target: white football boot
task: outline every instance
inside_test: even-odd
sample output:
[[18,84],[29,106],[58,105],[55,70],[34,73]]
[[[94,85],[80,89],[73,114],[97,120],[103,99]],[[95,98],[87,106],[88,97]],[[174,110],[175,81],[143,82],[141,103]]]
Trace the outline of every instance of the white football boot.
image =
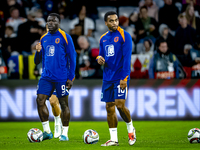
[[109,140],[105,143],[100,145],[103,146],[119,146],[118,142],[113,141]]
[[134,144],[136,141],[136,132],[135,128],[134,128],[132,133],[128,133],[129,139],[128,141],[129,145],[134,145]]

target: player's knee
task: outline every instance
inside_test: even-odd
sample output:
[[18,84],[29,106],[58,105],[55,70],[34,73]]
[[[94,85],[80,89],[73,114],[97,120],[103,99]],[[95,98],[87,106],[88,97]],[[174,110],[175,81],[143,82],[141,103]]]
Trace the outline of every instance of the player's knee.
[[50,104],[52,107],[59,104],[59,102],[57,98],[51,98],[49,99],[50,103]]
[[45,103],[45,99],[46,101],[45,97],[41,96],[37,96],[36,100],[37,104],[37,105],[41,106],[39,105],[44,105]]
[[118,110],[123,110],[124,106],[124,105],[120,103],[119,102],[116,106]]
[[113,104],[106,104],[106,108],[108,116],[110,114],[116,113],[115,112],[115,105]]

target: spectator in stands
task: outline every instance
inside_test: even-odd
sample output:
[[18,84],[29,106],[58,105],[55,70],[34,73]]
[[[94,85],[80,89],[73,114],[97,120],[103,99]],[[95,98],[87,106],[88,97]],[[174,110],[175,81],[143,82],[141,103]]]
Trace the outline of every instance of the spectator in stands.
[[192,45],[190,44],[185,44],[184,47],[183,54],[181,55],[177,55],[178,59],[182,65],[182,66],[191,67],[192,66],[191,62],[192,63],[190,58],[189,55],[191,48],[192,50]]
[[158,48],[158,41],[162,40],[161,39],[166,41],[168,45],[169,50],[172,52],[173,52],[174,46],[174,38],[169,31],[169,29],[167,25],[165,24],[161,24],[159,27],[159,34],[160,34],[158,38],[156,39],[155,46],[155,50],[159,49]]
[[153,46],[154,48],[152,41],[150,39],[146,39],[143,44],[142,52],[141,50],[139,53],[140,54],[145,54],[150,55],[150,57],[153,55],[154,51]]
[[[129,25],[132,29],[133,27],[133,34],[132,38],[135,43],[137,38],[136,27],[140,27],[143,26],[141,22],[138,22],[138,16],[139,18],[138,14],[139,16],[138,12],[134,12],[130,14],[129,19]],[[138,29],[138,32],[140,32],[140,29]],[[141,23],[139,26],[138,23]],[[142,30],[144,30],[143,27]]]
[[40,39],[39,29],[40,27],[38,22],[36,20],[35,22],[36,13],[32,10],[30,11],[29,11],[27,16],[28,20],[28,21],[20,25],[19,24],[18,31],[18,43],[22,43],[24,44],[19,44],[18,51],[22,53],[24,55],[28,55],[32,54],[31,49],[31,44],[37,40]]
[[184,47],[184,54],[187,55],[189,54],[191,49],[193,48],[192,45],[188,44],[185,44]]
[[15,33],[19,32],[18,31],[18,26],[23,23],[27,21],[27,19],[22,17],[20,17],[19,10],[17,8],[13,7],[11,7],[10,10],[10,15],[11,17],[7,19],[6,24],[6,26],[12,26],[14,30]]
[[81,49],[81,52],[79,57],[79,61],[81,76],[83,78],[102,78],[102,71],[101,66],[97,64],[96,57],[97,57],[99,52],[98,51],[97,49],[91,49],[89,41],[86,36],[80,36],[78,39],[78,43]]
[[17,37],[15,32],[14,34],[14,30],[13,27],[9,26],[7,26],[5,30],[5,35],[2,42],[3,43],[2,47],[2,51],[3,57],[5,61],[6,65],[7,63],[7,61],[9,57],[13,54],[17,55],[20,53],[18,53],[16,48],[17,46]]
[[14,7],[18,9],[19,11],[20,16],[26,18],[26,14],[23,6],[19,4],[17,0],[7,0],[7,2],[4,6],[3,8],[4,10],[3,9],[5,17],[4,15],[5,20],[7,20],[10,16],[11,18],[10,13],[11,12],[9,12],[12,6],[13,7]]
[[194,6],[190,5],[188,5],[185,12],[186,17],[187,21],[188,24],[195,29],[196,29],[197,36],[198,35],[200,35],[200,18],[195,16],[194,10]]
[[39,8],[42,9],[44,17],[45,18],[46,18],[49,16],[47,15],[53,12],[56,12],[57,10],[57,5],[56,5],[58,2],[58,0],[37,0],[37,5],[39,5]]
[[92,36],[93,32],[93,31],[95,28],[94,21],[86,16],[86,6],[84,5],[82,5],[80,11],[78,13],[78,17],[77,17],[72,20],[71,19],[70,28],[71,30],[74,29],[74,26],[79,23],[80,24],[82,25],[82,35],[91,36]]
[[200,37],[199,35],[196,39],[196,43],[195,43],[193,48],[191,50],[190,48],[189,55],[189,60],[187,61],[190,66],[188,67],[192,67],[191,77],[194,78],[199,78],[200,76]]
[[176,28],[177,29],[179,25],[178,26],[178,22],[177,18],[179,14],[180,13],[178,9],[174,4],[172,1],[174,0],[164,0],[165,3],[163,7],[159,9],[159,14],[158,16],[159,24],[164,24],[168,25],[168,26],[170,30],[171,33],[171,30],[173,34],[172,35],[176,34],[175,33]]
[[158,20],[158,7],[154,1],[152,0],[143,0],[145,1],[140,1],[139,3],[139,7],[146,6],[148,9],[148,16],[154,18],[157,22]]
[[[42,9],[37,9],[37,10],[35,10],[36,12],[35,13],[36,13],[36,18],[35,19],[36,21],[38,21],[39,24],[39,26],[44,27],[46,26],[46,22],[45,19],[43,18],[43,12]],[[34,11],[34,10],[33,11]]]
[[58,10],[58,14],[59,14],[61,19],[60,24],[60,28],[66,32],[66,33],[70,34],[70,26],[69,28],[70,21],[68,17],[66,17],[66,12],[65,7],[60,7]]
[[78,79],[80,78],[79,68],[80,70],[79,61],[79,57],[81,52],[81,48],[80,48],[78,43],[77,41],[79,37],[80,35],[81,37],[82,32],[82,28],[81,24],[76,24],[74,28],[71,32],[71,36],[75,47],[75,49],[77,53],[76,63],[75,78]]
[[129,26],[129,18],[125,16],[120,16],[119,19],[119,26],[125,30],[131,35],[132,39],[134,38],[134,30],[135,28],[131,26]]
[[168,79],[179,78],[178,62],[176,56],[168,50],[168,46],[166,41],[164,40],[160,40],[158,44],[158,49],[157,53],[154,54],[150,62],[149,71],[149,78],[152,79]]
[[181,12],[184,12],[186,9],[188,5],[190,5],[194,7],[196,9],[194,10],[198,10],[194,13],[200,14],[200,1],[198,0],[182,0],[182,8]]
[[184,53],[183,50],[185,44],[189,44],[193,45],[195,41],[196,36],[196,32],[194,28],[193,28],[189,25],[187,24],[187,20],[185,15],[184,14],[180,14],[178,17],[179,23],[180,25],[176,31],[175,38],[175,48],[173,52],[177,55],[182,55]]
[[77,24],[73,27],[75,28],[71,30],[71,36],[73,40],[74,44],[76,50],[79,50],[77,53],[79,54],[80,52],[80,48],[77,41],[78,37],[82,35],[82,25],[81,24]]
[[[148,16],[148,10],[146,6],[142,6],[140,9],[140,17],[138,21],[142,22],[142,23],[144,30],[139,33],[137,37],[139,38],[137,39],[141,39],[140,40],[146,37],[146,36],[152,40],[154,44],[155,40],[156,37],[157,39],[158,34],[157,27],[158,29],[158,24],[155,19]],[[143,43],[143,39],[142,41],[139,41]]]

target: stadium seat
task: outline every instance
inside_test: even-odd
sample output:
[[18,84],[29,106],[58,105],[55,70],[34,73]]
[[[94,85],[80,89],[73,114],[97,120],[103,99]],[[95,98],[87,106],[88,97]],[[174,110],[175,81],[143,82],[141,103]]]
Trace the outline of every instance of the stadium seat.
[[98,8],[97,6],[98,15],[99,19],[103,19],[106,12],[111,11],[117,11],[117,8],[112,6],[99,6]]
[[102,19],[98,19],[95,21],[96,27],[96,31],[103,34],[104,33],[108,30],[107,26],[105,25],[105,21]]
[[122,16],[129,17],[129,16],[132,12],[137,11],[138,12],[139,11],[139,7],[127,6],[120,6],[119,9],[119,16]]

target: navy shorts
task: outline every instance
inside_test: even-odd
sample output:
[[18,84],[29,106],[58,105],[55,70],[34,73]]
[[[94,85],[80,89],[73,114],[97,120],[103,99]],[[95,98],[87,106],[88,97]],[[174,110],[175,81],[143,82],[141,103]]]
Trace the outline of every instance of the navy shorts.
[[[69,92],[67,88],[66,89],[66,96],[69,95]],[[54,93],[52,94],[57,96],[57,93],[55,89],[53,92]]]
[[58,98],[62,98],[61,97],[69,95],[68,89],[67,91],[66,88],[66,81],[64,82],[54,82],[43,79],[40,79],[38,83],[37,95],[38,94],[42,94],[46,95],[50,97],[56,88],[56,90],[55,94]]
[[102,90],[101,97],[101,101],[106,102],[115,102],[115,99],[126,99],[127,97],[128,90],[129,86],[129,81],[127,81],[127,86],[125,90],[122,90],[120,87],[120,81],[113,82],[109,82],[103,81]]

